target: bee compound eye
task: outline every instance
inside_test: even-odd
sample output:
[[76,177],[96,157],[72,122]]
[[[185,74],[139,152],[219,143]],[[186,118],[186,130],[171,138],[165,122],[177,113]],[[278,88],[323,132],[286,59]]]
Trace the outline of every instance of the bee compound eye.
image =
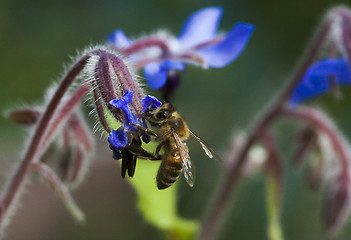
[[156,115],[157,118],[160,119],[166,119],[169,115],[169,111],[165,110],[160,110]]

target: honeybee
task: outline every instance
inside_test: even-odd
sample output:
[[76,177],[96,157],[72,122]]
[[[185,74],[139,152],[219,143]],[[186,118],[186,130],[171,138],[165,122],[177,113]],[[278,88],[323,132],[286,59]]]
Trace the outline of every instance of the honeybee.
[[[188,152],[188,149],[185,142],[190,136],[194,137],[200,144],[209,158],[214,158],[219,161],[221,161],[217,153],[202,139],[191,131],[182,116],[178,114],[174,106],[169,103],[163,103],[160,107],[147,110],[143,114],[143,118],[150,124],[150,129],[144,129],[144,132],[151,136],[155,137],[155,140],[159,142],[159,144],[156,149],[153,160],[162,160],[156,178],[158,189],[164,189],[170,187],[178,178],[182,171],[188,185],[192,187],[194,185],[195,177],[195,171]],[[158,155],[162,147],[164,151],[163,155]]]

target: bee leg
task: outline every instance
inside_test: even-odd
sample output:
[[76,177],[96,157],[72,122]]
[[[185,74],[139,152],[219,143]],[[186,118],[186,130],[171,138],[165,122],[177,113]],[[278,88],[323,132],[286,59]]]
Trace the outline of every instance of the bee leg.
[[161,149],[164,145],[164,142],[161,142],[157,147],[154,154],[157,156],[158,156]]
[[[155,151],[155,153],[149,153],[153,155],[153,157],[151,158],[147,158],[150,160],[162,160],[163,156],[159,154],[159,153],[161,149],[164,145],[164,142],[161,142],[157,147]],[[144,151],[146,151],[145,149]]]
[[[153,160],[157,161],[158,160],[162,160],[162,155],[159,154],[159,153],[161,149],[164,145],[164,142],[161,142],[157,147],[155,151],[155,153],[151,153],[142,148],[141,147],[137,149],[139,152],[135,154],[139,154],[138,157],[142,159]],[[134,149],[136,149],[135,147]]]
[[143,133],[144,133],[150,136],[157,137],[157,134],[155,133],[151,130],[150,129],[143,126],[130,123],[128,124],[137,128],[137,129]]
[[144,149],[140,146],[135,145],[131,145],[127,148],[137,157],[141,159],[154,160],[161,160],[162,158],[163,157],[158,154],[152,153]]

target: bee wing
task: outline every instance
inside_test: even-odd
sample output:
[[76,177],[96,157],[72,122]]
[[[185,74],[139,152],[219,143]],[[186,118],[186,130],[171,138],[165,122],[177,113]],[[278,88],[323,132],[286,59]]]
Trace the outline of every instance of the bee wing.
[[182,164],[183,169],[183,173],[186,180],[189,186],[191,187],[194,185],[195,179],[195,169],[193,166],[189,156],[187,147],[186,147],[177,134],[173,131],[172,130],[172,135],[175,140],[176,145],[178,149]]
[[188,128],[189,133],[198,141],[205,152],[209,158],[213,158],[222,163],[223,161],[219,155],[211,148],[209,144],[197,135],[194,133],[189,129]]

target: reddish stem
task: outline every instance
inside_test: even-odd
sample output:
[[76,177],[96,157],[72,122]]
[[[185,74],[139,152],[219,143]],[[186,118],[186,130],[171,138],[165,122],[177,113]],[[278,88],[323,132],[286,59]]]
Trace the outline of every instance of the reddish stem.
[[58,128],[60,125],[67,117],[72,111],[74,108],[81,100],[89,89],[85,86],[82,86],[78,88],[78,89],[70,98],[58,111],[52,120],[47,128],[48,129],[40,144],[40,148],[41,148],[47,143],[48,143],[53,134]]
[[159,47],[162,51],[162,56],[166,56],[169,55],[170,50],[169,49],[167,43],[157,38],[145,38],[133,43],[132,45],[127,48],[122,50],[123,53],[127,55],[130,55],[136,53],[136,52],[144,49],[150,47],[155,46]]
[[84,150],[82,150],[80,146],[77,146],[75,154],[76,154],[73,164],[74,164],[73,171],[71,177],[71,181],[75,181],[78,177],[81,169],[82,169],[83,161],[87,159],[84,159]]
[[160,58],[151,58],[149,59],[142,59],[138,61],[134,64],[135,68],[138,69],[142,68],[146,65],[150,63],[158,63],[164,61],[164,59]]

